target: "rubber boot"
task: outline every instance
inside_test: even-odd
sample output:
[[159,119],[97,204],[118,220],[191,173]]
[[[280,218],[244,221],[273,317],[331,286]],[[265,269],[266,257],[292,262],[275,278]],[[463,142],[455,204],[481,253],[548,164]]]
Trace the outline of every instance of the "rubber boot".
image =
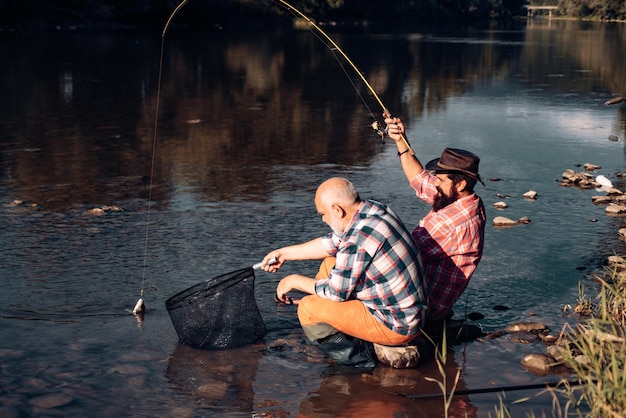
[[340,332],[316,341],[320,348],[339,365],[350,366],[361,368],[374,368],[376,364],[376,356],[373,349],[373,344],[356,338],[349,337]]

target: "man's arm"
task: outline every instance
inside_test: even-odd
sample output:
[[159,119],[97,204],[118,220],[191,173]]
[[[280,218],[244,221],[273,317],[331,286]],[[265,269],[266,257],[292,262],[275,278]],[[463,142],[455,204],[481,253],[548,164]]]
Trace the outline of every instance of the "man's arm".
[[398,154],[403,171],[409,182],[410,182],[423,170],[423,166],[411,148],[407,147],[407,143],[403,138],[405,130],[402,121],[398,118],[392,118],[386,117],[385,122],[387,125],[387,135],[396,143]]
[[[289,246],[274,250],[267,254],[262,261],[264,271],[275,272],[288,260],[313,260],[322,259],[329,255],[323,245],[321,237],[304,243]],[[269,260],[276,258],[277,262],[273,264],[269,265],[268,266]]]
[[280,281],[277,287],[276,293],[278,298],[283,301],[287,300],[286,294],[293,290],[298,290],[305,293],[310,294],[315,294],[315,287],[316,279],[311,278],[301,275],[296,274],[292,274],[285,277]]

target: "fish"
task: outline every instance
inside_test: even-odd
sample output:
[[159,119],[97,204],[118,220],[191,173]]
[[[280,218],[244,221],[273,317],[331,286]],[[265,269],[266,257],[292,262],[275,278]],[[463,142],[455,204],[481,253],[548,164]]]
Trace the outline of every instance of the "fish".
[[139,298],[135,306],[132,311],[133,315],[142,314],[145,312],[145,304],[142,298]]

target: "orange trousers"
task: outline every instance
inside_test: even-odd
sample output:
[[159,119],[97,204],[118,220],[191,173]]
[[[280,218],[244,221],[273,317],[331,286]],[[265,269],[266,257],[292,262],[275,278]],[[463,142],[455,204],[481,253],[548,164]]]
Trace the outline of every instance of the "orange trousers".
[[[367,341],[388,346],[395,346],[407,344],[416,338],[416,335],[407,336],[396,333],[387,327],[369,311],[365,305],[359,300],[353,300],[337,302],[322,298],[316,295],[310,295],[303,297],[298,306],[298,317],[305,334],[312,340],[331,335],[336,331]],[[316,278],[327,278],[334,265],[335,259],[329,256],[323,261]]]

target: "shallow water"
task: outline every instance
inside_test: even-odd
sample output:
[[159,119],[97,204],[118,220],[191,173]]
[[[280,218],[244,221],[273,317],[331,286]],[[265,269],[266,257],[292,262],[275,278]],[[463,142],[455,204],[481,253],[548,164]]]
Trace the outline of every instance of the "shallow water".
[[[411,226],[429,209],[415,198],[402,175],[392,144],[383,145],[369,127],[372,118],[329,51],[309,32],[251,34],[236,32],[176,34],[166,37],[159,117],[155,126],[160,34],[135,35],[61,34],[37,40],[4,34],[0,49],[0,190],[3,197],[0,220],[0,411],[11,416],[169,416],[329,416],[348,415],[443,416],[441,399],[412,399],[439,390],[423,376],[440,378],[433,363],[409,371],[379,367],[370,375],[323,375],[330,363],[313,347],[304,345],[293,306],[276,306],[272,298],[278,281],[287,272],[313,273],[317,263],[299,262],[285,266],[281,274],[256,273],[256,300],[269,332],[261,343],[221,352],[197,351],[179,344],[164,304],[167,298],[205,279],[255,264],[270,250],[327,232],[312,206],[313,191],[323,179],[340,174],[352,179],[363,196],[388,203]],[[389,109],[408,123],[408,138],[423,162],[438,156],[446,146],[470,149],[481,157],[481,172],[487,187],[476,188],[486,205],[488,220],[500,215],[515,219],[528,215],[532,223],[508,228],[487,227],[484,258],[456,311],[457,318],[474,311],[486,316],[475,324],[493,332],[515,321],[540,320],[557,333],[567,320],[561,308],[576,301],[578,284],[610,254],[624,251],[615,231],[624,223],[590,202],[596,191],[559,187],[562,171],[587,162],[602,166],[599,171],[623,189],[625,118],[624,105],[602,106],[612,96],[624,94],[624,29],[620,26],[535,21],[513,28],[444,33],[334,35],[371,82]],[[454,346],[447,365],[450,376],[460,369],[462,390],[557,381],[558,377],[531,375],[518,364],[522,354],[545,351],[541,344],[520,345],[503,338]],[[473,416],[487,416],[499,402],[496,393],[456,398],[453,410]],[[515,411],[548,410],[552,399],[544,395],[513,407]],[[148,309],[142,323],[129,313],[142,290]],[[96,216],[88,211],[108,205],[123,208]],[[496,210],[497,192],[507,196],[508,209]],[[365,101],[379,120],[380,110],[364,90]],[[509,401],[537,392],[509,392]],[[538,191],[537,201],[521,197],[528,190]]]

